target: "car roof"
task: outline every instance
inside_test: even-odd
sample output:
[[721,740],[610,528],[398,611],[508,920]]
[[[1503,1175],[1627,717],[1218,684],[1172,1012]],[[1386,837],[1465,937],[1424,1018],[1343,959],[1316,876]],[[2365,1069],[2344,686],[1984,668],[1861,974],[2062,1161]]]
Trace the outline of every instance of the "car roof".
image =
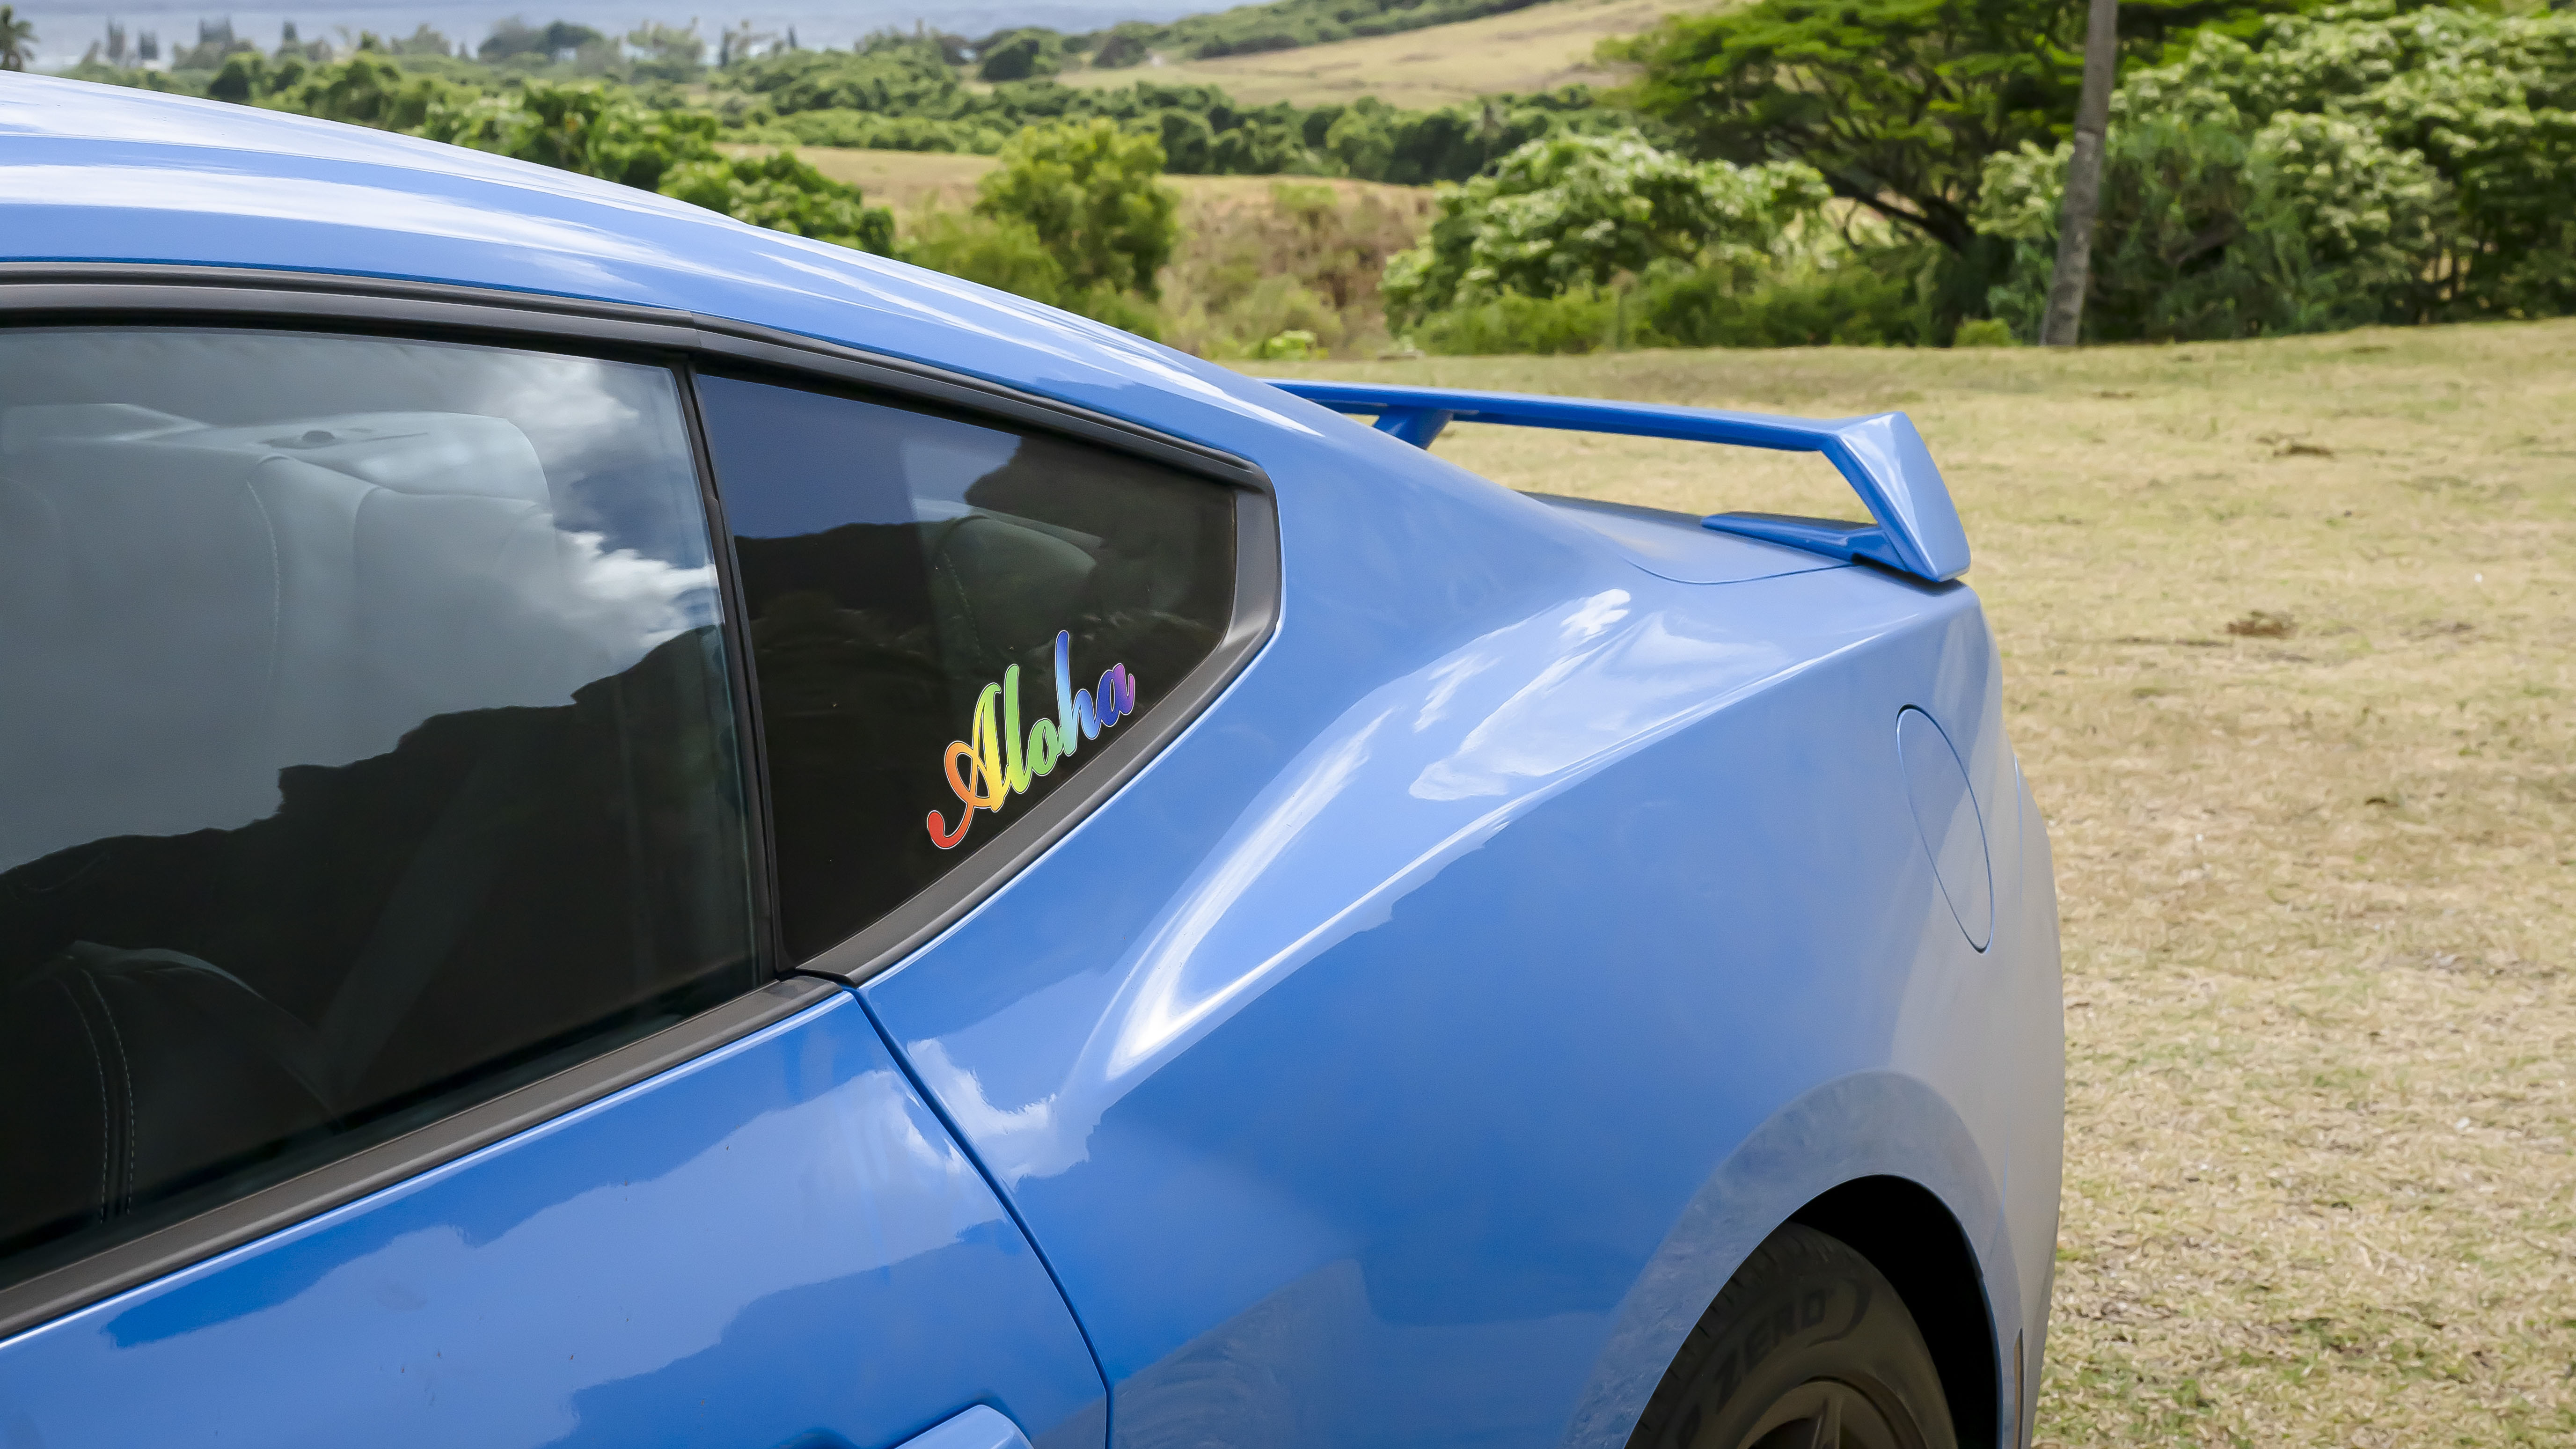
[[932,271],[735,221],[698,207],[610,182],[416,138],[249,107],[51,77],[8,75],[0,93],[0,262],[108,262],[269,269],[440,282],[672,309],[802,333],[1039,392],[1222,447],[1240,447],[1247,423],[1312,432],[1302,406],[1239,375],[1118,330]]

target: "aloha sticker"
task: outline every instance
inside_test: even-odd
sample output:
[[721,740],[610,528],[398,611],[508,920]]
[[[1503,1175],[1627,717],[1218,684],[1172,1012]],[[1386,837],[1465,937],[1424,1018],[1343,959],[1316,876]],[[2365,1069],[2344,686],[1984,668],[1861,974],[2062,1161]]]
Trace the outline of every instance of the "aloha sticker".
[[1082,745],[1135,711],[1136,680],[1123,664],[1114,664],[1100,676],[1095,691],[1071,688],[1070,631],[1060,631],[1055,642],[1053,669],[1058,717],[1034,721],[1023,736],[1020,726],[1019,665],[1009,665],[1001,682],[984,686],[973,709],[968,739],[951,742],[943,759],[947,782],[964,807],[952,831],[936,809],[928,813],[926,824],[933,842],[943,850],[955,848],[966,835],[978,809],[997,813],[1012,794],[1026,794],[1034,779],[1049,775],[1061,759],[1070,759]]

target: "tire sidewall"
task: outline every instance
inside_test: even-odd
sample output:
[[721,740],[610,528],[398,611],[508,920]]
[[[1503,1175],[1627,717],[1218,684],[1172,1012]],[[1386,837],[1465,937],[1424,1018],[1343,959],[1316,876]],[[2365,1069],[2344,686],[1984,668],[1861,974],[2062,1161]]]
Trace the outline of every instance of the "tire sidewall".
[[1947,1403],[1930,1351],[1905,1304],[1884,1275],[1852,1248],[1825,1234],[1793,1223],[1766,1241],[1729,1282],[1653,1396],[1630,1449],[1735,1449],[1785,1395],[1818,1379],[1840,1382],[1863,1395],[1891,1422],[1906,1449],[1958,1449]]

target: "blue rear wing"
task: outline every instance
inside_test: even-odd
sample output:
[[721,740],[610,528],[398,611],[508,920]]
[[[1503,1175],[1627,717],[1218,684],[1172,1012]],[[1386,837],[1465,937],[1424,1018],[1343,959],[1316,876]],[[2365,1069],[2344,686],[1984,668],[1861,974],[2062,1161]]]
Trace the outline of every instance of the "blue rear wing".
[[1861,524],[1740,512],[1711,515],[1703,526],[1846,559],[1866,559],[1931,582],[1954,579],[1969,568],[1969,547],[1949,492],[1917,429],[1903,412],[1827,420],[1575,398],[1359,383],[1271,380],[1281,389],[1340,412],[1376,415],[1376,429],[1426,449],[1451,420],[1678,439],[1825,455],[1856,491],[1874,522]]

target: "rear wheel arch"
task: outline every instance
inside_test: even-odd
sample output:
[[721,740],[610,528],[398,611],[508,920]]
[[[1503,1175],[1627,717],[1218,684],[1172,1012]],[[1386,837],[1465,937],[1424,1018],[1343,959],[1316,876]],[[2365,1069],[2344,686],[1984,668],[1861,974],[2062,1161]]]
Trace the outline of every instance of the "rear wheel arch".
[[[1729,1445],[1750,1430],[1765,1446],[1822,1432],[1838,1445],[1937,1448],[1997,1445],[1999,1381],[1992,1323],[1976,1258],[1957,1221],[1936,1195],[1903,1177],[1871,1176],[1846,1182],[1809,1201],[1754,1247],[1698,1317],[1626,1440],[1629,1449],[1696,1442],[1710,1432]],[[1762,1431],[1784,1415],[1804,1421],[1821,1407],[1793,1402],[1822,1388],[1860,1404],[1875,1399],[1894,1419],[1866,1432],[1847,1409],[1809,1423]],[[1836,1329],[1842,1310],[1819,1307],[1796,1315],[1790,1305],[1826,1304],[1838,1280],[1858,1289],[1851,1321]],[[1903,1305],[1892,1322],[1869,1304],[1872,1282]]]
[[1959,1222],[1937,1195],[1908,1179],[1873,1175],[1843,1183],[1800,1208],[1789,1221],[1829,1234],[1860,1252],[1885,1276],[1903,1299],[1931,1349],[1961,1446],[1998,1444],[2003,1368],[1998,1360],[1996,1327],[1978,1258]]
[[[2003,1224],[2003,1175],[1949,1097],[1914,1073],[1878,1068],[1820,1081],[1778,1103],[1715,1160],[1632,1281],[1596,1357],[1562,1440],[1568,1449],[1616,1449],[1628,1443],[1658,1385],[1727,1284],[1764,1242],[1804,1214],[1817,1215],[1816,1232],[1850,1234],[1864,1260],[1894,1263],[1932,1331],[1954,1336],[1958,1323],[2021,1325],[2024,1293],[2012,1256],[1986,1237],[1986,1226]],[[2003,1347],[1989,1332],[1980,1349],[1988,1363],[1982,1395],[1968,1373],[1943,1393],[1959,1397],[1960,1443],[1986,1449],[2000,1436],[1974,1437],[2006,1411],[1994,1386]],[[1908,1237],[1893,1230],[1907,1222],[1943,1227],[1928,1237],[1950,1267],[1924,1284],[1900,1262]]]

